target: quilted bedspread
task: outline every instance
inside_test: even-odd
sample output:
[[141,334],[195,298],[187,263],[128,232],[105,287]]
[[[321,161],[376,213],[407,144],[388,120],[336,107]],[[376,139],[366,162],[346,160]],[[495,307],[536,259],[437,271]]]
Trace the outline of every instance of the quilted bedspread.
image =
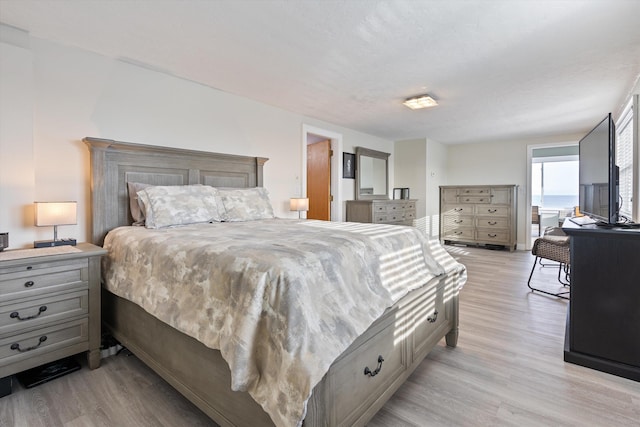
[[421,287],[434,277],[450,272],[461,272],[461,283],[465,279],[464,267],[452,259],[437,242],[428,242],[417,228],[387,225],[273,219],[232,223],[211,223],[152,230],[141,227],[120,227],[107,234],[104,246],[110,253],[104,260],[105,287],[113,293],[134,302],[159,319],[211,348],[219,350],[230,367],[233,389],[248,392],[264,409],[278,426],[300,426],[306,412],[306,403],[314,387],[322,378],[334,360],[388,308],[411,290]]

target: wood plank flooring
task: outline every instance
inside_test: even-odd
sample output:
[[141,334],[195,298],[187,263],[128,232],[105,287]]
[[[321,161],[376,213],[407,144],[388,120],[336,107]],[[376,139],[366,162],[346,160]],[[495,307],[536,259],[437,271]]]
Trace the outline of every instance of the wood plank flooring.
[[[640,383],[564,362],[563,353],[566,301],[529,292],[526,283],[533,260],[528,251],[507,252],[447,245],[448,250],[468,268],[469,279],[460,296],[460,334],[458,346],[452,349],[440,343],[370,423],[370,427],[434,426],[640,426]],[[101,368],[93,371],[86,368],[32,389],[25,389],[15,383],[13,394],[0,399],[0,426],[66,426],[216,426],[209,419],[135,357],[122,354],[103,359]],[[534,277],[537,286],[557,291],[556,268],[536,269]]]

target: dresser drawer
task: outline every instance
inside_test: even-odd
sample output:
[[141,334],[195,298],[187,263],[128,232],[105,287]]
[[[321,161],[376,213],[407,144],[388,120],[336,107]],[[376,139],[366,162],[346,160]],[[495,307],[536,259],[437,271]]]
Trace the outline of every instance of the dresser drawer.
[[85,342],[88,342],[88,318],[84,318],[73,321],[57,324],[31,331],[7,337],[0,338],[0,369],[6,365],[18,362],[66,347]]
[[510,215],[511,211],[510,207],[502,206],[498,206],[493,205],[489,206],[476,206],[476,214],[484,216],[496,216],[507,217]]
[[0,336],[4,336],[25,329],[62,321],[75,317],[88,314],[88,290],[82,290],[80,291],[60,293],[40,298],[14,301],[0,305]]
[[476,226],[479,228],[499,228],[508,229],[510,224],[509,218],[505,217],[491,217],[484,216],[482,217],[476,217]]
[[473,215],[475,212],[475,206],[473,205],[455,204],[457,205],[447,205],[443,206],[442,213],[444,215]]
[[[334,423],[328,424],[343,426],[352,426],[354,420],[348,419],[354,407],[371,404],[372,395],[379,395],[372,390],[379,390],[388,388],[407,368],[407,355],[405,341],[400,339],[404,332],[402,322],[395,313],[387,316],[378,324],[379,328],[373,328],[377,333],[367,340],[361,343],[355,351],[351,352],[344,358],[336,361],[328,373],[328,384],[350,384],[350,395],[348,401],[335,401]],[[369,369],[374,375],[365,374],[365,368]],[[332,389],[328,389],[329,395],[335,395]]]
[[64,262],[23,266],[19,268],[5,269],[0,272],[0,302],[22,298],[30,298],[52,292],[84,288],[88,288],[87,279],[88,262],[85,258],[69,262]]
[[444,222],[443,224],[445,232],[456,229],[462,227],[474,227],[474,217],[469,215],[461,215],[457,216],[453,215],[445,215],[443,220]]
[[458,190],[459,197],[461,198],[465,196],[490,196],[491,192],[491,187],[463,187]]
[[467,241],[475,239],[475,229],[470,227],[460,227],[454,229],[448,230],[444,229],[444,235],[442,238],[446,240],[460,240]]
[[461,195],[458,199],[459,203],[480,204],[490,204],[491,202],[491,196],[489,195],[480,196],[476,195],[468,196],[470,195]]
[[490,243],[501,244],[510,243],[510,234],[508,229],[482,229],[478,229],[476,237],[478,241]]

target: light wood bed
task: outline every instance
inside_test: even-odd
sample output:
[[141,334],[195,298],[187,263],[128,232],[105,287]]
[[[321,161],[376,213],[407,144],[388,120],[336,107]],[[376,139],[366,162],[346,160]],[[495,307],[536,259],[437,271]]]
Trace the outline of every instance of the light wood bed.
[[[406,296],[390,308],[335,361],[320,383],[315,387],[308,403],[304,426],[344,426],[365,425],[402,384],[435,345],[444,337],[448,346],[456,347],[458,332],[458,293],[456,276],[441,276]],[[273,425],[271,419],[247,393],[231,391],[229,367],[218,352],[158,320],[135,304],[103,290],[103,326],[120,342],[221,426],[250,426]],[[101,245],[107,232],[119,226],[132,224],[127,187],[129,181],[160,185],[203,184],[222,187],[248,187],[263,186],[263,166],[268,159],[259,157],[239,156],[127,143],[95,138],[84,138],[91,154],[92,244]],[[381,368],[376,376],[364,375],[365,367],[375,370]],[[380,355],[385,361],[379,363]]]

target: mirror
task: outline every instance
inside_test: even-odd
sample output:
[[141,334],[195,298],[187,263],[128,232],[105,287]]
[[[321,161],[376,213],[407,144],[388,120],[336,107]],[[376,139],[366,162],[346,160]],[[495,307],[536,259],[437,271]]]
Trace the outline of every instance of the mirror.
[[356,146],[356,182],[355,200],[389,199],[388,188],[388,158],[391,154]]

